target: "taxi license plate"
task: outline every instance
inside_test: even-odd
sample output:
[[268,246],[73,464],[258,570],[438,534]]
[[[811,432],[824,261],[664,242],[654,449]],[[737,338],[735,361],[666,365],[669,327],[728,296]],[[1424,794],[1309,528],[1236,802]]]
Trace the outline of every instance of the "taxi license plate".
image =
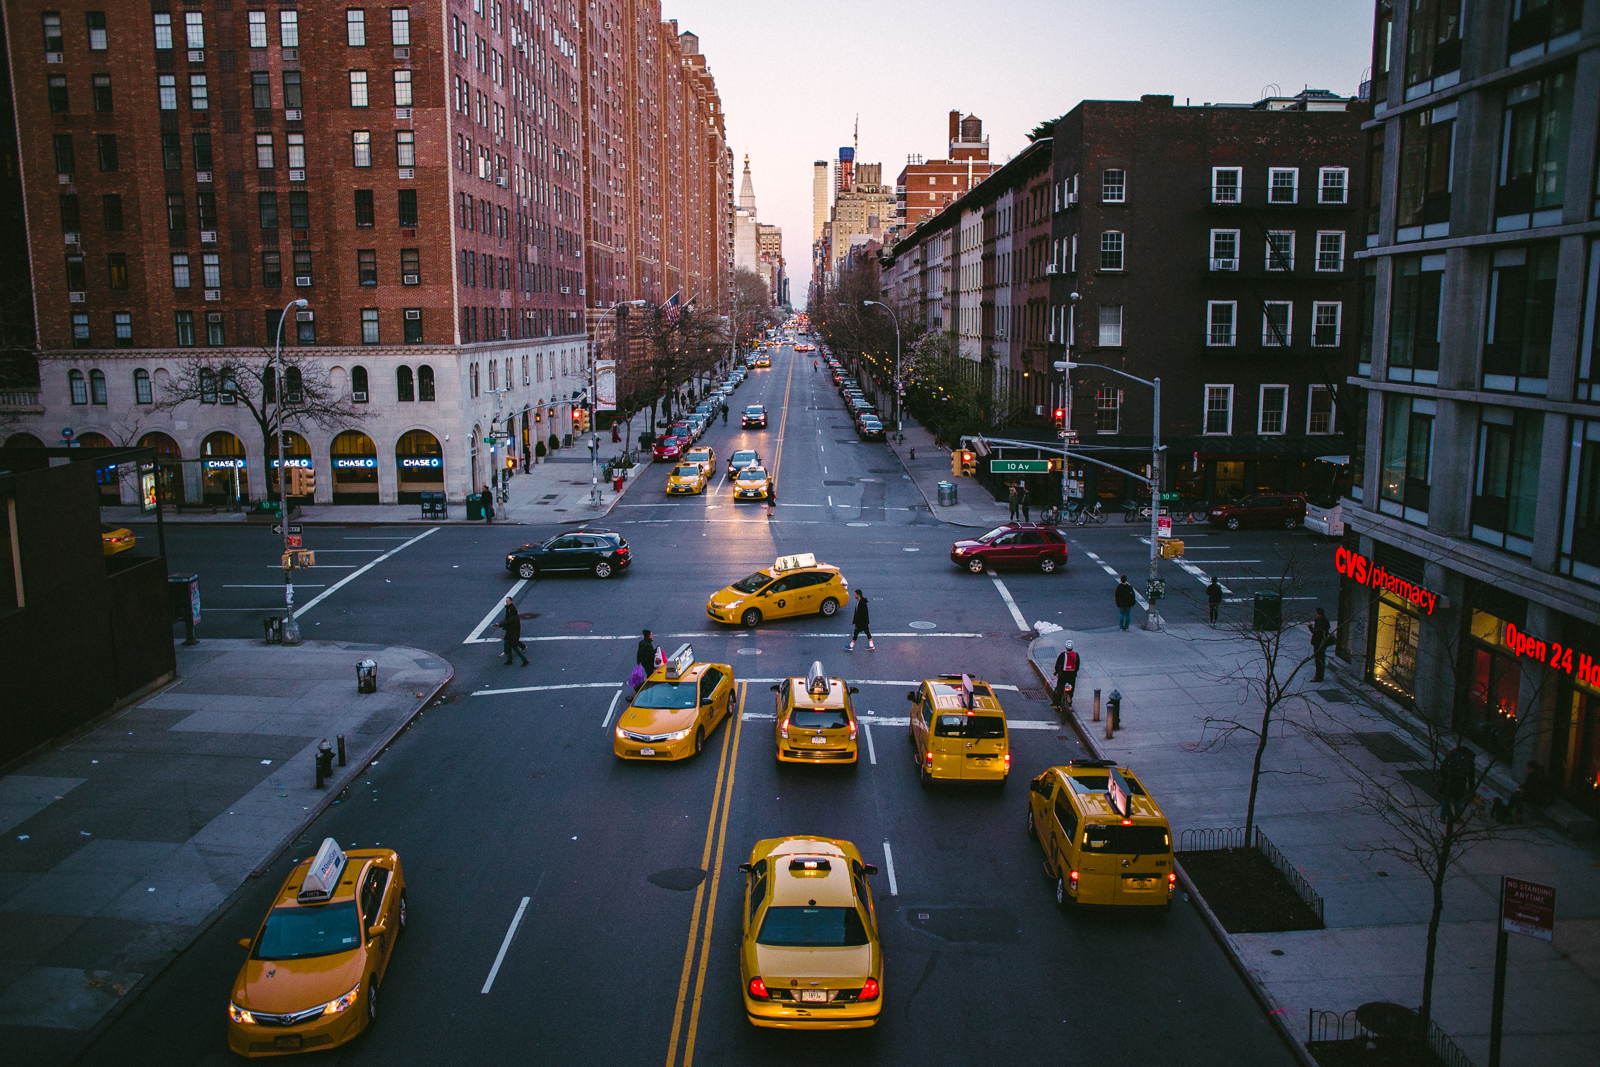
[[1156,883],[1156,879],[1152,878],[1127,879],[1127,887],[1131,889],[1137,889],[1146,890],[1155,888]]
[[284,1035],[275,1038],[274,1044],[276,1048],[287,1049],[298,1049],[302,1047],[302,1039],[300,1035]]
[[818,745],[822,745],[826,744],[828,739],[824,736],[813,736],[811,739],[812,743]]
[[799,992],[801,1002],[816,1003],[823,1003],[827,1002],[827,991],[823,990],[803,990]]
[[655,749],[650,747],[646,747],[639,750],[640,754],[644,756],[653,756],[655,753]]

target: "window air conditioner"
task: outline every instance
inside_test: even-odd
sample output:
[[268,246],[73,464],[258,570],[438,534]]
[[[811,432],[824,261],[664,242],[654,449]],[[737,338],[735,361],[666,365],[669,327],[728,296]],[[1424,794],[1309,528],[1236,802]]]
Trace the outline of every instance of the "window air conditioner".
[[204,50],[187,50],[187,57],[189,63],[204,63]]
[[45,62],[48,64],[59,64],[64,62],[64,54],[61,52],[47,52],[45,55]]
[[409,120],[412,116],[412,109],[409,107],[397,107],[395,110],[395,118],[398,120]]
[[298,62],[298,48],[283,48],[281,55],[282,60]]
[[310,322],[314,321],[314,312],[309,310],[296,311],[296,322]]
[[402,180],[410,180],[414,179],[414,168],[399,168],[398,173],[398,178]]
[[404,285],[418,285],[420,280],[419,275],[417,274],[405,274],[402,279]]
[[564,286],[560,288],[561,294],[570,294],[570,287]]
[[83,292],[69,292],[69,303],[84,303],[86,299],[86,294]]
[[1238,269],[1237,264],[1237,259],[1227,258],[1211,259],[1211,269],[1214,271],[1235,271]]
[[[312,284],[312,276],[295,276],[295,283],[296,287],[310,287]],[[300,321],[308,321],[304,319]]]
[[353,402],[358,403],[366,403],[368,400],[368,394],[365,392],[353,392],[352,397]]
[[288,173],[290,182],[304,182],[306,173],[304,169],[290,169]]
[[204,244],[215,244],[217,240],[217,232],[202,230],[200,233],[200,241]]
[[404,316],[406,320],[420,320],[420,309],[405,309]]
[[196,181],[199,183],[212,183],[212,171],[196,171]]
[[286,121],[298,121],[302,120],[302,109],[285,109],[285,117]]
[[410,49],[407,47],[396,47],[393,53],[395,59],[410,59]]
[[58,175],[58,183],[65,185],[71,184],[73,180],[72,174],[62,173]]
[[221,295],[220,289],[208,289],[204,291],[204,299],[207,301],[221,301]]
[[1076,192],[1068,192],[1066,195],[1066,202],[1068,206],[1071,206],[1077,204],[1079,199],[1079,194]]
[[65,243],[74,245],[79,244],[80,236],[77,232],[70,232],[65,234],[64,235]]
[[496,184],[500,187],[505,189],[508,185],[508,180],[507,175],[501,174],[496,176]]

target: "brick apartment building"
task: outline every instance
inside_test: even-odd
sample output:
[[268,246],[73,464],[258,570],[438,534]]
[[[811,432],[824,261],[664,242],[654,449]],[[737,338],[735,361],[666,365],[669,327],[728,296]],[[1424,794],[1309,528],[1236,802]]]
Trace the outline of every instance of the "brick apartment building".
[[[276,460],[263,455],[259,431],[226,391],[169,412],[156,407],[165,386],[200,361],[232,359],[259,367],[287,301],[308,300],[283,322],[284,344],[366,415],[348,426],[291,425],[289,455],[317,469],[319,502],[392,502],[441,488],[454,500],[488,480],[491,468],[553,435],[565,440],[589,380],[596,304],[657,296],[670,275],[699,278],[713,297],[722,276],[720,161],[720,103],[693,38],[662,22],[656,0],[624,0],[601,9],[548,0],[453,0],[439,7],[215,3],[179,6],[156,0],[148,11],[93,4],[11,4],[5,9],[42,374],[37,394],[7,393],[23,442],[55,443],[62,426],[74,427],[82,444],[145,444],[170,457],[167,491],[178,500],[261,498]],[[491,462],[487,433],[512,436]]]
[[897,179],[895,189],[897,204],[896,222],[903,236],[963,195],[1000,166],[989,161],[989,140],[983,133],[981,119],[974,115],[962,116],[958,110],[949,112],[949,133],[947,158],[926,160],[919,156],[910,157]]

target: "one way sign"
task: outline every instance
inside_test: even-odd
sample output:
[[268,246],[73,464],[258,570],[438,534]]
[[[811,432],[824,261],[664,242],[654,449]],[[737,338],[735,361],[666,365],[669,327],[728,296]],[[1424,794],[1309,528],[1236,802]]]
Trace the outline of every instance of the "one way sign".
[[[287,531],[291,534],[300,534],[303,527],[299,524],[290,524]],[[274,524],[272,528],[274,534],[282,535],[285,532],[283,524]]]

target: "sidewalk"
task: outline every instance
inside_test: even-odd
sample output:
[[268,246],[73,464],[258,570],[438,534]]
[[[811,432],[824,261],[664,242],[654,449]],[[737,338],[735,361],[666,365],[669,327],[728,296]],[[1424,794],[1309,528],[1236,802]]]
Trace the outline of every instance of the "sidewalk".
[[[495,523],[520,524],[528,523],[589,522],[608,514],[623,494],[614,491],[611,483],[602,481],[602,505],[597,511],[589,503],[592,469],[588,448],[574,446],[536,463],[527,474],[517,473],[508,484],[508,502],[495,504]],[[393,524],[437,525],[467,523],[465,503],[449,503],[447,519],[422,519],[420,504],[343,505],[323,504],[302,507],[293,522],[308,525]],[[165,507],[162,520],[167,523],[211,525],[250,525],[242,512],[196,511],[179,514],[174,507]],[[103,521],[124,523],[154,523],[136,506],[103,506]],[[607,436],[602,436],[601,461],[615,454]],[[645,465],[636,468],[622,489],[624,494]]]
[[[244,881],[302,834],[305,828],[454,675],[446,661],[412,648],[325,642],[283,648],[245,640],[210,640],[177,649],[179,681],[71,744],[35,758],[0,780],[0,1041],[10,1062],[46,1065],[66,1062],[128,993],[157,974],[203,931],[216,911]],[[322,737],[334,743],[344,734],[349,759],[324,790],[314,789],[314,754]],[[365,657],[377,660],[378,693],[357,695],[354,665]]]
[[[951,477],[950,449],[934,445],[933,435],[907,416],[904,421],[903,443],[898,442],[893,431],[887,433],[889,446],[911,477],[935,518],[957,526],[987,530],[1010,520],[1008,503],[996,502],[987,490],[974,479]],[[958,503],[942,507],[938,502],[938,485],[939,481],[952,481],[958,488]]]
[[[1318,733],[1285,728],[1269,744],[1257,808],[1258,824],[1325,900],[1326,930],[1226,936],[1228,947],[1270,998],[1292,1036],[1304,1041],[1309,1009],[1343,1012],[1373,1000],[1419,1005],[1430,890],[1423,877],[1390,856],[1369,857],[1351,848],[1391,836],[1381,820],[1355,809],[1359,785],[1416,773],[1424,746],[1409,733],[1402,720],[1331,656],[1327,681],[1303,685]],[[1462,859],[1446,889],[1433,1007],[1435,1021],[1479,1067],[1487,1064],[1499,878],[1506,873],[1556,887],[1557,917],[1554,945],[1520,936],[1510,937],[1503,1059],[1505,1067],[1600,1063],[1600,844],[1573,840],[1532,818],[1509,835],[1481,845]],[[1055,657],[1069,638],[1082,658],[1075,707],[1079,729],[1102,754],[1135,769],[1163,805],[1176,836],[1189,829],[1243,825],[1254,739],[1241,737],[1220,750],[1199,751],[1203,717],[1248,715],[1250,698],[1240,680],[1259,675],[1248,641],[1205,626],[1170,625],[1162,632],[1108,629],[1052,632],[1033,641],[1028,655],[1038,671],[1051,679]],[[1122,731],[1105,741],[1103,722],[1091,722],[1093,690],[1122,691]]]

